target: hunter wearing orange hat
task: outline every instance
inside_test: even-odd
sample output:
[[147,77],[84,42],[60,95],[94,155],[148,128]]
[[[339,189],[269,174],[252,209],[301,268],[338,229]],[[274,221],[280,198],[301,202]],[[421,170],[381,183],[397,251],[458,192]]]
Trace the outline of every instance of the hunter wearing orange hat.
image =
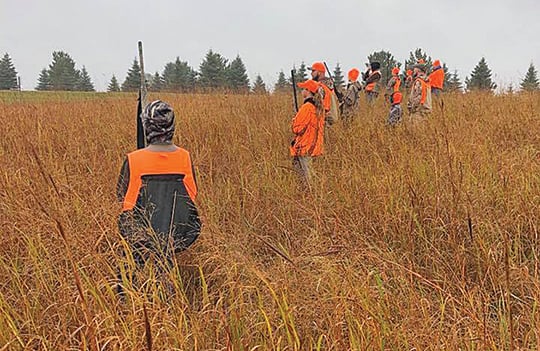
[[432,107],[431,89],[430,86],[429,81],[426,75],[426,64],[417,64],[413,66],[413,75],[415,79],[411,89],[407,106],[410,114],[411,120],[419,120],[431,113]]
[[324,105],[321,90],[320,83],[313,80],[308,80],[297,84],[302,90],[302,95],[305,101],[295,116],[292,121],[292,131],[295,136],[290,147],[290,153],[293,158],[293,166],[302,179],[305,184],[308,186],[311,178],[311,161],[312,157],[317,157],[323,153],[324,124]]
[[432,71],[429,75],[429,80],[431,87],[431,91],[434,96],[439,97],[443,90],[444,81],[445,75],[444,76],[444,71],[439,60],[434,60],[433,65]]
[[392,103],[392,97],[395,92],[399,92],[401,84],[401,80],[399,76],[399,71],[400,71],[398,67],[394,67],[392,70],[392,76],[388,82],[386,87],[386,91],[385,96],[390,103],[391,105]]
[[334,89],[334,84],[331,78],[326,77],[326,68],[324,63],[320,62],[314,62],[310,68],[312,80],[320,83],[321,89],[321,95],[323,99],[324,108],[325,114],[325,121],[330,125],[332,125],[338,116],[337,98]]
[[405,88],[408,89],[411,87],[413,80],[413,72],[411,69],[407,69],[406,71],[405,80]]
[[362,88],[362,87],[358,80],[360,73],[359,69],[353,68],[348,73],[348,81],[347,88],[340,105],[341,118],[346,126],[349,126],[354,116],[358,112],[359,100],[359,94]]

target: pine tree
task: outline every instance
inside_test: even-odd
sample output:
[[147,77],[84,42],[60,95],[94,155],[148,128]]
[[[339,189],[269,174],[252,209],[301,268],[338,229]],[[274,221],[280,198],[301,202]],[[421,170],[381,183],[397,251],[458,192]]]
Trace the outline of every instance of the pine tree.
[[209,50],[204,59],[200,65],[199,70],[199,78],[198,82],[202,88],[210,89],[221,88],[226,88],[228,79],[227,74],[227,59],[226,59],[218,53],[216,53],[211,50]]
[[391,72],[394,67],[399,67],[402,65],[394,57],[390,52],[382,50],[384,51],[374,52],[368,56],[368,60],[371,64],[371,62],[379,62],[381,66],[380,65],[381,79],[381,84],[385,86],[390,78],[391,76]]
[[227,70],[227,75],[228,87],[234,92],[238,92],[245,93],[249,92],[249,79],[247,74],[245,65],[238,54],[237,57],[228,65]]
[[61,51],[53,52],[53,60],[48,69],[48,79],[50,86],[50,90],[63,91],[76,91],[79,80],[79,71],[75,67],[75,61],[65,52]]
[[283,92],[288,92],[291,87],[291,85],[285,76],[285,75],[282,69],[278,74],[278,79],[274,87],[274,92],[282,93]]
[[14,66],[8,53],[6,53],[0,61],[0,90],[6,90],[17,89],[18,87],[17,72]]
[[113,75],[107,89],[108,92],[120,92],[120,87],[117,78]]
[[421,61],[424,61],[428,68],[432,66],[432,60],[431,56],[429,56],[424,52],[423,52],[421,48],[418,48],[413,51],[410,52],[410,54],[409,59],[405,61],[406,69],[407,69],[411,66]]
[[259,75],[257,75],[253,85],[252,92],[256,94],[266,94],[267,92],[266,86],[261,76]]
[[454,73],[449,74],[449,79],[447,83],[445,83],[445,90],[451,92],[461,92],[463,89],[463,87],[456,70],[455,69]]
[[166,64],[162,76],[163,86],[162,90],[166,91],[181,92],[189,92],[194,90],[196,82],[196,72],[191,68],[187,62],[181,61],[178,56],[174,62],[170,62]]
[[36,87],[36,90],[40,91],[44,91],[51,90],[51,85],[50,83],[48,70],[45,68],[43,68],[38,79],[38,83]]
[[298,84],[298,82],[303,82],[309,79],[309,75],[308,72],[307,67],[304,61],[302,61],[298,69],[297,70],[294,66],[293,69],[295,72],[295,80]]
[[447,90],[447,88],[449,84],[451,78],[448,67],[447,68],[446,63],[443,63],[442,68],[444,73],[444,77],[443,86],[444,90]]
[[159,73],[160,72],[155,72],[155,74],[151,77],[150,82],[149,90],[154,91],[161,91],[163,88],[164,83],[163,79]]
[[140,73],[141,75],[140,67],[136,58],[134,60],[130,69],[128,70],[127,75],[121,87],[121,90],[126,92],[133,91],[138,91],[140,87],[141,83],[141,78]]
[[86,70],[85,66],[83,66],[79,74],[79,77],[77,86],[77,90],[82,91],[87,91],[87,92],[91,91],[95,91],[95,89],[90,77],[87,71]]
[[467,90],[478,90],[491,91],[497,88],[497,85],[492,81],[491,77],[492,73],[488,66],[486,61],[483,56],[476,66],[471,74],[470,79],[468,76],[465,80]]
[[525,76],[520,85],[521,89],[525,91],[536,91],[540,90],[540,83],[539,81],[537,72],[533,64],[534,63],[531,63],[527,72]]
[[333,76],[334,84],[336,88],[340,89],[340,92],[344,87],[346,82],[341,68],[339,63],[337,63],[333,72]]

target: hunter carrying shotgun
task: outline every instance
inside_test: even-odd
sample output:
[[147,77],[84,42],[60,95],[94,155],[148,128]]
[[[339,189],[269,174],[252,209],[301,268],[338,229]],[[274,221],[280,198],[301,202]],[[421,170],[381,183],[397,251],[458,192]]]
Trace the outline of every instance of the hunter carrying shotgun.
[[[139,42],[141,74],[141,86],[138,110],[143,112],[136,117],[142,126],[143,135],[138,133],[138,145],[143,147],[128,154],[122,165],[117,185],[117,197],[122,206],[122,210],[118,220],[120,234],[127,243],[138,270],[150,263],[155,264],[158,272],[167,272],[174,264],[174,254],[189,247],[199,236],[201,224],[195,202],[197,191],[194,168],[188,151],[175,145],[172,140],[175,130],[175,115],[171,106],[159,100],[154,101],[144,106],[146,92],[142,56],[142,47]],[[119,285],[119,292],[124,291]],[[128,272],[132,278],[132,272]]]

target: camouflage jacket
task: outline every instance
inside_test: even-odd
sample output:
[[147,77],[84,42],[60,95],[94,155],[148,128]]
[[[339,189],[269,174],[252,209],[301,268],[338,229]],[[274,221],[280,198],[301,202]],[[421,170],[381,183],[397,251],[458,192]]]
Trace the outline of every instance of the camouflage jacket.
[[348,84],[347,89],[343,97],[342,105],[349,107],[354,107],[358,105],[359,95],[360,90],[361,91],[362,87],[360,83],[358,82],[353,82]]
[[[412,85],[411,91],[409,96],[408,103],[407,107],[411,113],[420,112],[431,112],[431,90],[429,86],[428,79],[424,74],[417,76]],[[424,102],[422,102],[422,95],[423,85],[427,86],[426,87]],[[424,84],[420,81],[422,80],[425,82]]]

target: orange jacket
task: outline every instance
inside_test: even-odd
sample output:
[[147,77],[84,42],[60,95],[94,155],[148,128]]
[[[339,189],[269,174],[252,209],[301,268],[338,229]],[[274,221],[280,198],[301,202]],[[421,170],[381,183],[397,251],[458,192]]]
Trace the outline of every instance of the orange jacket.
[[324,116],[317,116],[316,108],[309,98],[306,100],[292,121],[292,132],[296,135],[291,145],[290,150],[291,156],[320,156],[323,152],[324,125],[325,121]]
[[438,68],[429,75],[429,80],[431,87],[443,90],[444,76],[444,71],[442,68]]
[[123,211],[132,210],[136,204],[142,185],[142,176],[147,175],[179,174],[184,175],[183,179],[184,185],[188,194],[192,201],[194,201],[197,193],[197,187],[194,178],[192,164],[189,152],[181,148],[171,152],[155,152],[143,149],[132,152],[127,155],[129,167],[129,181],[123,204]]

